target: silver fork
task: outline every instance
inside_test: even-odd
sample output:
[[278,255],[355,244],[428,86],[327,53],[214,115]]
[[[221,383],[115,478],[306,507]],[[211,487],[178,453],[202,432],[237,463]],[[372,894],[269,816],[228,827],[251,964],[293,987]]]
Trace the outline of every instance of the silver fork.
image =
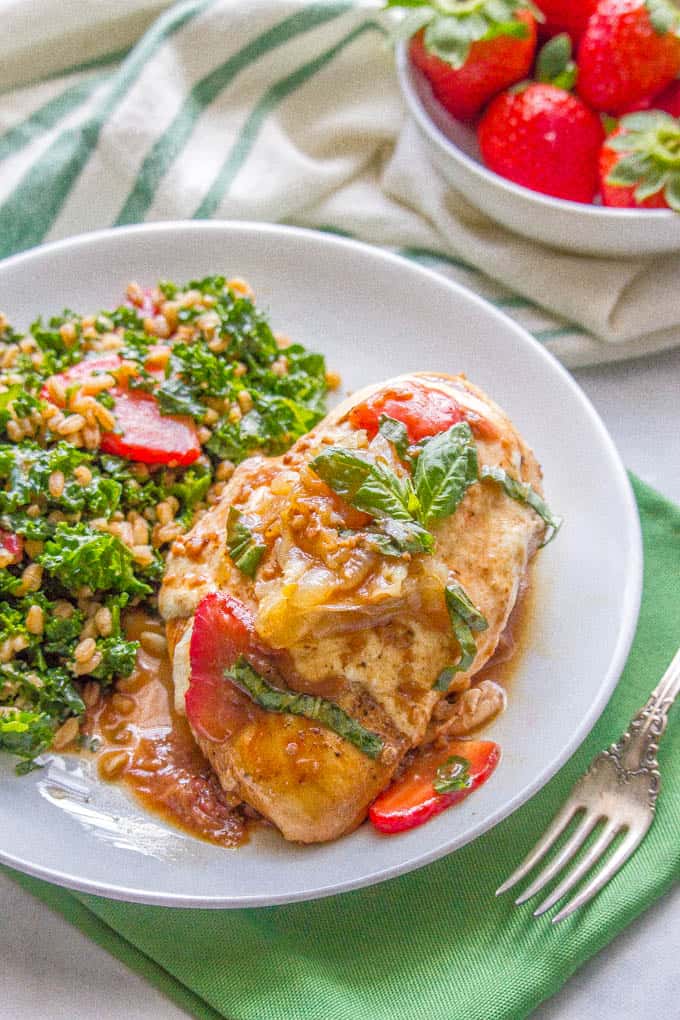
[[550,850],[577,813],[583,812],[578,825],[559,852],[543,869],[515,901],[518,906],[536,895],[571,862],[598,824],[603,823],[602,830],[578,863],[534,911],[534,917],[543,914],[569,893],[601,859],[619,833],[624,833],[622,840],[609,859],[590,880],[552,919],[553,924],[559,923],[597,894],[636,850],[653,822],[660,783],[657,757],[658,744],[667,724],[669,711],[680,689],[680,648],[645,706],[636,714],[620,740],[596,756],[586,773],[577,781],[568,799],[543,836],[521,864],[497,890],[497,896],[512,888],[528,874]]

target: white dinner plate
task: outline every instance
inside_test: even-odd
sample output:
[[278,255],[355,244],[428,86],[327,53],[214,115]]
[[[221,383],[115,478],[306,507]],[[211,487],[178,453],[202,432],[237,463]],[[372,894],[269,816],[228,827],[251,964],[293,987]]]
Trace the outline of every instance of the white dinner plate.
[[567,519],[559,538],[539,554],[531,638],[512,681],[508,709],[487,732],[503,747],[503,760],[490,781],[471,797],[420,828],[391,838],[379,835],[368,825],[332,844],[307,847],[288,844],[273,830],[260,830],[239,850],[225,850],[183,834],[145,811],[118,786],[99,782],[85,758],[53,755],[47,768],[17,779],[10,756],[0,756],[0,860],[17,869],[66,886],[119,899],[174,906],[251,907],[313,898],[374,883],[424,865],[453,851],[495,825],[541,788],[582,742],[601,713],[620,675],[635,629],[641,589],[642,552],[637,511],[625,471],[599,417],[568,373],[523,330],[472,293],[400,258],[344,239],[285,227],[211,222],[149,225],[101,232],[36,249],[0,263],[0,307],[17,327],[27,327],[37,313],[56,313],[65,306],[87,312],[117,305],[130,279],[149,286],[162,277],[180,282],[212,273],[246,277],[276,329],[326,354],[329,365],[341,372],[346,390],[412,370],[464,371],[507,410],[543,464],[548,502]]

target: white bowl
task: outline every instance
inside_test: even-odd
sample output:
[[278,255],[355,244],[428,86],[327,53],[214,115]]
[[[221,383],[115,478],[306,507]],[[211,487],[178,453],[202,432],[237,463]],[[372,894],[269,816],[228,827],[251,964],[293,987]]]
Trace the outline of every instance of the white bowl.
[[508,708],[487,733],[503,747],[503,760],[490,781],[472,797],[419,829],[384,838],[367,825],[335,843],[306,847],[285,843],[273,829],[261,829],[238,851],[225,850],[173,829],[129,799],[121,787],[99,781],[91,758],[52,754],[49,767],[18,779],[9,756],[0,756],[0,860],[13,868],[86,892],[125,900],[185,907],[249,907],[309,899],[376,883],[444,856],[489,829],[539,790],[584,740],[610,697],[625,661],[636,625],[641,586],[642,552],[637,513],[628,478],[604,426],[570,375],[520,327],[475,295],[429,271],[386,252],[337,237],[274,225],[212,222],[159,223],[101,232],[48,245],[0,262],[0,305],[17,327],[25,328],[39,311],[49,314],[65,306],[85,310],[115,305],[131,278],[146,286],[161,278],[185,281],[219,271],[247,279],[278,330],[324,353],[350,390],[395,374],[417,370],[464,371],[503,405],[542,461],[549,502],[566,518],[560,537],[538,556],[531,637],[513,676]]
[[474,129],[452,117],[436,99],[425,77],[408,59],[408,43],[402,42],[397,46],[397,67],[400,86],[408,108],[418,127],[432,159],[447,181],[472,204],[510,230],[547,245],[579,253],[613,257],[635,257],[680,251],[680,215],[669,210],[615,209],[552,198],[516,184],[487,169],[482,162]]

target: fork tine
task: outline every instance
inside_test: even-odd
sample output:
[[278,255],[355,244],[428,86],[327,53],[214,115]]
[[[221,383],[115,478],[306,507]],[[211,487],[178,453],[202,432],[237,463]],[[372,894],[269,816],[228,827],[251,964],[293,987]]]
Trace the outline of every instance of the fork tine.
[[590,882],[568,903],[558,912],[552,920],[552,924],[557,924],[569,916],[577,909],[594,897],[617,872],[637,848],[647,832],[646,828],[643,832],[634,833],[630,831],[621,844],[604,867],[594,875]]
[[590,815],[586,814],[559,853],[545,868],[541,870],[535,879],[515,901],[516,905],[521,905],[540,891],[556,876],[578,851],[599,821],[597,814]]
[[499,896],[511,888],[525,877],[552,846],[565,829],[581,806],[568,800],[555,817],[540,839],[519,866],[497,890],[495,895]]
[[540,916],[548,910],[574,888],[600,858],[622,827],[619,823],[609,821],[595,841],[584,856],[534,912],[534,916]]

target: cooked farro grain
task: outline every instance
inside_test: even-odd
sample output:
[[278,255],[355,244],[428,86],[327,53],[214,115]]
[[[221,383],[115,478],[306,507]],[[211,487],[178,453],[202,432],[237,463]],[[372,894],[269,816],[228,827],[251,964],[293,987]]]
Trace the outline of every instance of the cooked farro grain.
[[[0,477],[0,530],[5,530],[8,512],[19,526],[24,545],[18,557],[0,544],[0,570],[9,575],[6,587],[19,633],[10,632],[0,644],[0,751],[7,707],[35,710],[35,742],[27,760],[46,746],[35,706],[6,672],[10,663],[42,682],[41,670],[67,669],[75,680],[74,693],[49,720],[59,746],[67,747],[78,735],[78,719],[69,716],[79,691],[90,708],[119,675],[133,668],[135,644],[126,641],[120,625],[128,606],[143,602],[153,612],[160,567],[170,545],[177,545],[186,529],[220,496],[237,463],[263,443],[262,452],[277,453],[319,417],[326,381],[322,371],[295,364],[301,396],[295,397],[295,382],[286,382],[285,401],[271,378],[289,374],[289,358],[279,351],[291,342],[275,337],[250,301],[253,293],[244,281],[213,277],[181,289],[168,284],[148,291],[135,282],[127,288],[128,305],[94,315],[67,314],[40,320],[23,336],[12,332],[5,317],[0,314],[0,395],[16,387],[23,397],[6,400],[5,444],[23,458],[45,458],[25,496],[12,488],[24,469]],[[200,454],[193,464],[169,468],[181,460],[170,455],[165,463],[129,461],[118,453],[119,437],[126,439],[122,395],[137,388],[153,393],[170,429],[174,416],[192,424]],[[120,589],[107,574],[107,563],[128,563],[133,580]],[[141,644],[161,655],[165,639],[145,631]],[[90,373],[70,370],[84,358],[91,358]],[[240,424],[257,407],[256,430]],[[153,428],[142,433],[141,446],[154,441]],[[286,425],[291,403],[297,403],[292,425]],[[122,759],[112,759],[114,771],[125,766],[125,752]],[[121,544],[109,555],[107,541]],[[147,596],[127,591],[132,583]],[[27,679],[23,690],[39,689]],[[134,403],[149,410],[147,398]]]
[[77,737],[79,733],[79,723],[78,719],[73,717],[69,719],[55,732],[52,743],[52,747],[57,751],[64,749],[69,744],[73,742]]

